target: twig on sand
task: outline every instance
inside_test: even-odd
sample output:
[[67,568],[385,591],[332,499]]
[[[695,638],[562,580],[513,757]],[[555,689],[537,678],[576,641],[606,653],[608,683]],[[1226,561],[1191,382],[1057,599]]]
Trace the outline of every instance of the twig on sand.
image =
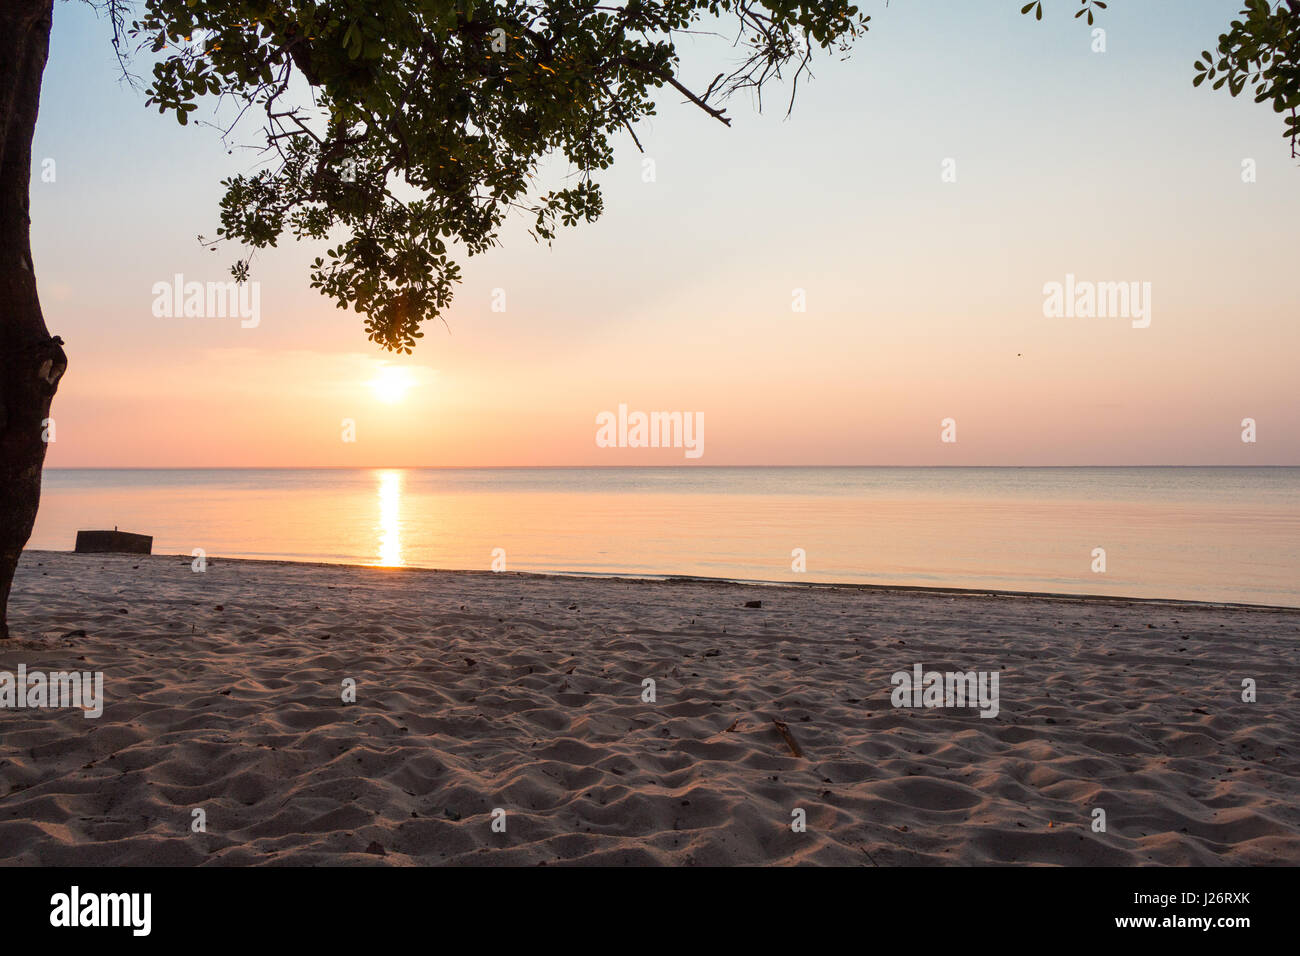
[[787,724],[779,720],[773,719],[773,724],[775,728],[790,748],[795,757],[803,757],[804,755],[801,749],[795,740]]

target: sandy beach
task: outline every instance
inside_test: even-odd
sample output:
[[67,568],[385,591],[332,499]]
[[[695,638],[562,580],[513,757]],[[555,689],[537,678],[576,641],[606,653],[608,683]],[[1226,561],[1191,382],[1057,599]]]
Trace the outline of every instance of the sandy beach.
[[[1300,864],[1300,610],[1086,599],[403,570],[216,559],[196,574],[188,556],[79,555],[34,551],[23,554],[10,609],[15,639],[0,647],[0,670],[103,672],[103,715],[89,719],[77,708],[0,710],[0,862],[11,865],[462,864],[1085,864]],[[998,715],[984,718],[977,709],[893,707],[891,674],[924,670],[998,673]],[[1241,700],[1245,678],[1257,682],[1257,701]],[[1095,809],[1104,810],[1106,831],[1094,832]],[[355,702],[343,701],[347,681],[355,681]],[[791,829],[802,809],[807,829]]]

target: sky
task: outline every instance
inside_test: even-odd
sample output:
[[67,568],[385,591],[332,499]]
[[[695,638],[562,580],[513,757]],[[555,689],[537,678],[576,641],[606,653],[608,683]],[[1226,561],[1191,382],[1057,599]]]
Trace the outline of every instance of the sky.
[[[1293,228],[1300,215],[1300,171],[1270,107],[1192,85],[1192,63],[1237,13],[1241,0],[1114,0],[1095,25],[1106,29],[1104,53],[1068,0],[1046,1],[1042,22],[1019,15],[1020,1],[863,3],[872,25],[846,62],[822,56],[788,119],[778,89],[759,112],[746,97],[729,102],[730,129],[665,91],[657,115],[639,129],[644,157],[625,134],[602,182],[606,210],[600,222],[562,231],[551,248],[531,240],[522,221],[507,227],[500,247],[466,261],[454,305],[410,356],[392,356],[366,340],[362,319],[308,288],[308,264],[321,247],[289,241],[255,259],[259,319],[155,315],[155,283],[227,281],[233,250],[205,251],[196,236],[215,233],[222,178],[255,166],[254,152],[225,149],[214,130],[161,116],[119,80],[107,25],[82,3],[58,3],[33,158],[33,249],[47,325],[65,340],[70,362],[54,404],[48,467],[189,467],[671,465],[1300,465],[1300,409],[1294,367],[1300,339]],[[702,455],[688,458],[681,448],[600,447],[596,419],[625,405],[632,411],[679,411],[705,423]],[[1046,284],[1135,281],[1147,316],[1044,315]],[[702,88],[737,55],[725,44],[704,37],[681,45],[684,79]],[[1244,418],[1254,419],[1256,442],[1242,442]]]

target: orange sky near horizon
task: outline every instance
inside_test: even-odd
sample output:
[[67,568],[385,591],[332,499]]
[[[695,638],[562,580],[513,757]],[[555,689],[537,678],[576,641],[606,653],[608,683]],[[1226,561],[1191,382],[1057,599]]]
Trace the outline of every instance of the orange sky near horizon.
[[[998,5],[956,6],[939,18],[903,4],[879,10],[852,60],[823,64],[789,118],[735,101],[729,130],[667,97],[643,132],[644,158],[625,141],[608,173],[602,222],[563,232],[549,249],[511,225],[500,248],[469,261],[446,326],[433,323],[413,356],[390,356],[367,343],[358,314],[341,311],[307,287],[307,263],[318,249],[288,243],[256,259],[260,314],[255,328],[231,319],[156,316],[153,285],[173,280],[224,281],[232,254],[203,252],[193,237],[213,230],[221,177],[250,163],[221,149],[213,132],[166,125],[131,92],[109,83],[87,92],[84,71],[114,69],[102,23],[61,7],[37,143],[33,206],[35,254],[47,324],[67,341],[70,365],[56,399],[48,467],[886,464],[902,465],[1300,464],[1300,412],[1293,368],[1300,344],[1292,228],[1300,209],[1300,177],[1270,109],[1191,87],[1191,62],[1236,12],[1236,0],[1173,19],[1124,5],[1108,13],[1109,51],[1091,54],[1086,31],[1066,15],[1038,24]],[[680,449],[598,448],[595,416],[619,406],[700,413],[706,422],[704,455],[688,460]],[[1127,317],[1045,317],[1045,283],[1081,280],[1151,283],[1151,326],[1135,329]],[[390,367],[402,368],[410,386],[391,404],[371,384]],[[42,159],[57,159],[57,181],[39,181]],[[940,442],[942,419],[957,421],[957,443]],[[1241,442],[1241,420],[1256,419],[1258,442]],[[1257,181],[1242,182],[1243,157],[1257,163]],[[78,83],[61,80],[81,58],[88,62]],[[701,50],[699,73],[715,61]],[[953,158],[956,182],[941,176]]]

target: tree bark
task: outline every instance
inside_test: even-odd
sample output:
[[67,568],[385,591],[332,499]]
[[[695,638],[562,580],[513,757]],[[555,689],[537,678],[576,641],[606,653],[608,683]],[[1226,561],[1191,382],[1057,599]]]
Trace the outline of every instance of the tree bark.
[[39,502],[50,405],[67,363],[60,338],[49,336],[39,302],[30,245],[29,201],[32,145],[37,117],[41,82],[48,55],[53,0],[0,0],[0,639],[8,638],[7,606],[17,562],[33,528]]

